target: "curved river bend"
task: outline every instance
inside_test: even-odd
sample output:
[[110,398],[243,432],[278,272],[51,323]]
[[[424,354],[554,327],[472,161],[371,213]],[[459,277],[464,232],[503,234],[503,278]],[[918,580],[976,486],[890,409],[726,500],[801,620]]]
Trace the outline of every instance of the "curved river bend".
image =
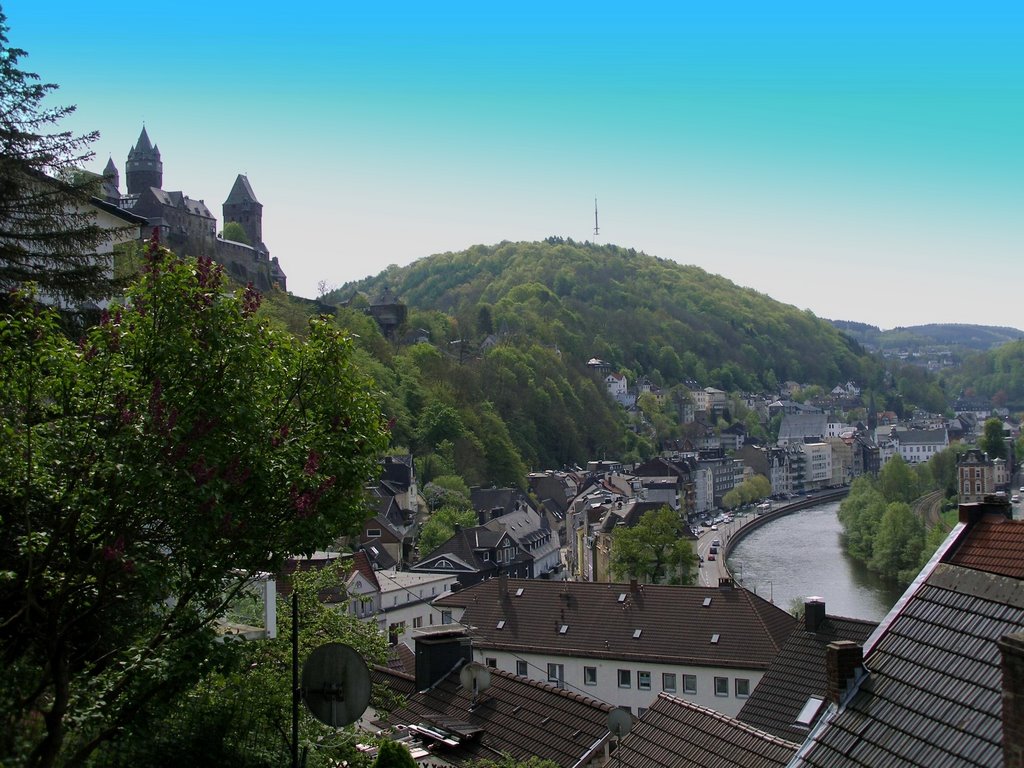
[[824,598],[827,612],[831,615],[881,621],[904,591],[884,582],[846,555],[839,541],[842,529],[837,516],[839,504],[836,500],[781,517],[753,531],[736,544],[727,561],[733,577],[749,589],[787,611],[810,595]]

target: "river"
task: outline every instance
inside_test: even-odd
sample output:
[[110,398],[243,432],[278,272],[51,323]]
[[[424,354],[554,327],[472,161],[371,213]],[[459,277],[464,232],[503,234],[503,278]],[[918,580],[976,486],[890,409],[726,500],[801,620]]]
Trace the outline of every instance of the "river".
[[787,611],[810,595],[824,598],[828,614],[880,622],[904,591],[887,584],[843,552],[840,540],[842,529],[837,516],[839,501],[829,502],[779,518],[751,532],[735,546],[727,562],[732,575],[749,589]]

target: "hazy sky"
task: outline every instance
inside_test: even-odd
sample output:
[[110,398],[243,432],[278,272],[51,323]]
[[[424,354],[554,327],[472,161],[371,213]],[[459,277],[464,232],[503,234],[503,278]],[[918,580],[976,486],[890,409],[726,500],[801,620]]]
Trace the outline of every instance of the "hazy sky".
[[[1024,326],[1024,2],[720,1],[683,2],[313,2],[2,0],[10,44],[28,50],[23,66],[60,85],[54,102],[79,106],[67,129],[100,131],[94,171],[112,158],[120,170],[143,125],[162,152],[165,188],[205,200],[221,224],[221,207],[238,173],[245,173],[264,208],[264,241],[281,261],[293,293],[313,297],[321,280],[334,287],[434,253],[557,235],[618,245],[697,266],[824,317],[893,327],[939,321]],[[593,235],[595,196],[600,211],[600,236]]]

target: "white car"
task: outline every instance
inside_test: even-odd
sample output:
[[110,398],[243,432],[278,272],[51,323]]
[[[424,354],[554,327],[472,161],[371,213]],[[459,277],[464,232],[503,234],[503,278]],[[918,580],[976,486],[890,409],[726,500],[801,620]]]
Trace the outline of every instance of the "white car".
[[1017,494],[1013,494],[1011,497],[1011,503],[1019,503],[1021,497]]

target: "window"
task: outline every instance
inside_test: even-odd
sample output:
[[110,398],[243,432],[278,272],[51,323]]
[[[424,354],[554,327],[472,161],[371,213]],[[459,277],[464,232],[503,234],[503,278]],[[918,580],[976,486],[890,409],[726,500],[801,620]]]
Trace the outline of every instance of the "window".
[[631,688],[631,672],[627,669],[618,669],[618,688]]
[[452,612],[449,610],[442,610],[441,617],[441,624],[453,624],[452,616]]
[[485,662],[486,666],[490,668],[497,668],[497,662],[496,658],[492,657],[486,657]]
[[683,692],[686,694],[697,694],[697,680],[696,675],[688,674],[682,675]]
[[715,696],[729,696],[729,681],[727,677],[720,677],[716,676],[714,679]]
[[564,687],[564,664],[548,663],[547,670],[548,682],[554,684],[560,688]]
[[421,628],[423,625],[422,617],[414,617],[412,624],[413,628]]
[[585,666],[583,672],[584,684],[592,686],[597,684],[597,668]]
[[738,698],[748,698],[750,694],[750,683],[749,679],[736,678],[734,681],[734,686],[735,696]]
[[662,673],[662,690],[669,693],[675,693],[677,689],[676,674],[674,673]]
[[369,538],[380,538],[381,534],[381,530],[378,528],[368,528],[366,531],[366,536]]
[[651,671],[637,671],[637,686],[639,690],[651,690]]
[[520,676],[528,676],[528,665],[526,661],[522,660],[517,660],[516,665],[516,674]]

